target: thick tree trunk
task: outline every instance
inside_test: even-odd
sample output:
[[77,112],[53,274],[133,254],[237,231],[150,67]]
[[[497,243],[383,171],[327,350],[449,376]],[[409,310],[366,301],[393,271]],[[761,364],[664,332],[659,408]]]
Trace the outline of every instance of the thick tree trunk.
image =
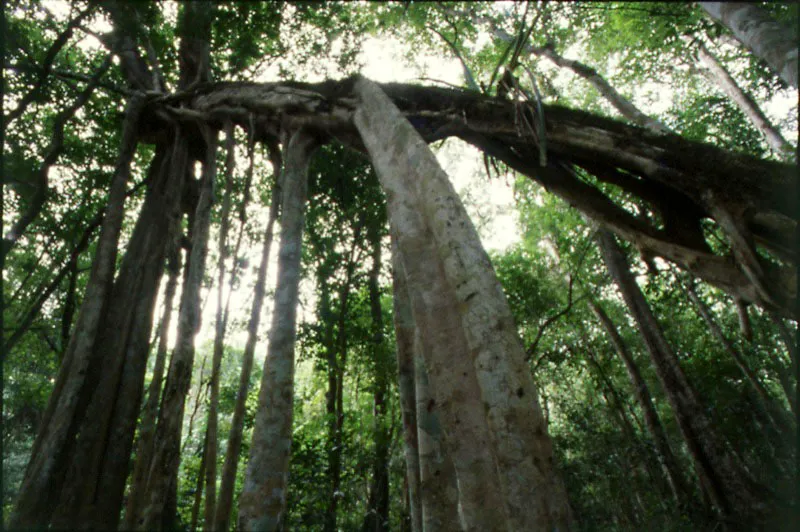
[[408,297],[405,278],[394,241],[392,251],[393,303],[393,317],[395,331],[399,397],[402,416],[404,449],[411,532],[422,532],[422,514],[420,494],[420,460],[417,429],[414,356],[414,342],[415,330]]
[[796,32],[773,19],[769,14],[756,4],[735,2],[698,2],[701,7],[714,19],[726,26],[740,42],[749,48],[759,57],[765,60],[780,77],[793,87],[798,88],[798,48]]
[[[403,215],[420,217],[421,226],[429,228],[435,255],[427,259],[434,271],[439,269],[443,285],[454,287],[439,293],[455,312],[453,329],[464,334],[472,367],[466,374],[476,374],[481,408],[469,413],[479,418],[484,416],[490,430],[489,448],[496,468],[485,479],[498,475],[502,513],[491,518],[488,530],[499,526],[517,529],[558,528],[566,530],[571,527],[571,516],[564,488],[554,468],[552,448],[537,399],[537,395],[511,313],[493,269],[479,238],[458,197],[427,145],[381,89],[373,83],[362,79],[357,82],[355,90],[362,102],[353,117],[392,206],[408,211]],[[413,254],[413,239],[403,234],[409,230],[408,223],[394,214],[393,219],[403,264],[406,271],[413,309],[417,284],[424,282],[415,274],[413,262],[424,263],[423,259]],[[459,489],[464,488],[459,469],[464,464],[454,451],[451,456],[459,474]],[[436,389],[443,385],[434,375],[436,365],[426,360]],[[421,321],[415,313],[416,324],[427,327],[435,319],[431,314]],[[484,499],[481,519],[487,518],[489,503]],[[454,428],[445,420],[448,436]],[[451,342],[448,351],[457,352]]]
[[654,366],[671,406],[687,446],[694,461],[698,476],[709,491],[714,505],[725,518],[734,518],[751,523],[758,523],[767,517],[769,499],[765,489],[757,485],[744,468],[743,464],[712,425],[696,393],[689,383],[679,364],[677,357],[667,343],[660,328],[632,274],[622,251],[611,234],[602,229],[598,234],[598,240],[607,268],[617,285],[638,325]]
[[142,503],[144,502],[148,468],[151,462],[154,442],[154,435],[163,384],[166,357],[168,349],[167,340],[172,315],[174,298],[181,266],[176,227],[173,236],[172,247],[168,253],[168,266],[169,274],[164,297],[164,310],[159,329],[159,339],[152,379],[148,391],[148,396],[142,413],[142,417],[139,428],[139,435],[134,468],[131,480],[131,485],[126,506],[125,517],[123,528],[132,529],[135,523],[130,519],[139,513]]
[[200,324],[200,292],[204,273],[216,163],[216,133],[207,132],[207,144],[200,193],[195,212],[191,235],[191,246],[187,263],[180,308],[177,339],[164,389],[161,410],[156,431],[156,442],[147,482],[148,500],[140,515],[136,517],[136,527],[145,530],[157,530],[172,517],[164,513],[172,490],[176,489],[175,480],[180,461],[180,447],[185,399],[189,390],[195,351],[194,340]]
[[268,260],[274,235],[274,224],[277,218],[281,197],[278,181],[280,168],[274,168],[276,182],[273,187],[269,216],[264,236],[262,252],[254,293],[254,298],[248,325],[248,334],[242,359],[242,365],[238,390],[228,440],[227,449],[222,471],[220,488],[213,529],[219,531],[228,531],[229,527],[235,482],[243,436],[245,408],[249,390],[255,349],[263,304],[266,292],[266,280],[268,268]]
[[294,343],[296,331],[296,311],[300,273],[300,264],[309,161],[316,142],[308,133],[300,130],[292,134],[287,146],[282,184],[283,198],[280,249],[278,263],[278,277],[272,326],[259,397],[259,403],[244,486],[239,501],[239,528],[244,531],[258,531],[277,530],[281,525],[285,508],[292,423],[294,360]]
[[613,346],[624,363],[637,402],[641,408],[646,427],[653,440],[656,453],[669,481],[671,490],[679,502],[686,502],[690,497],[688,486],[677,460],[673,453],[662,424],[656,410],[647,384],[626,345],[610,318],[602,307],[590,298],[589,303],[592,310],[611,340]]
[[[792,153],[792,147],[781,134],[779,130],[772,124],[752,97],[741,88],[721,63],[707,48],[704,43],[699,40],[695,42],[694,49],[701,64],[710,78],[739,108],[748,118],[758,131],[764,135],[769,146],[783,159],[791,158]],[[687,37],[685,41],[691,41]]]
[[46,526],[55,508],[53,502],[57,500],[65,471],[68,465],[76,431],[90,396],[97,384],[95,347],[107,309],[107,301],[111,292],[119,237],[123,216],[126,183],[130,175],[130,166],[135,153],[139,114],[144,103],[141,98],[135,97],[129,102],[124,121],[121,150],[112,181],[106,210],[89,281],[75,328],[66,352],[38,434],[35,441],[16,505],[10,521],[13,528],[41,528]]
[[387,400],[389,376],[389,354],[385,344],[383,332],[383,316],[381,307],[379,277],[381,269],[381,248],[380,227],[374,224],[367,228],[368,241],[372,247],[372,267],[369,274],[368,285],[373,340],[372,345],[372,359],[375,366],[375,379],[373,396],[374,404],[374,441],[375,447],[367,512],[362,532],[384,532],[389,530],[389,449],[390,439],[389,422],[387,414]]

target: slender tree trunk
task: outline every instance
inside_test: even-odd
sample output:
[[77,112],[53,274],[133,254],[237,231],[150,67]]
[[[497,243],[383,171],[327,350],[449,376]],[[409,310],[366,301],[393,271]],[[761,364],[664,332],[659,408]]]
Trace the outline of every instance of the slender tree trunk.
[[193,532],[197,529],[197,524],[199,517],[202,498],[206,477],[205,473],[207,468],[207,460],[208,454],[207,450],[208,444],[208,434],[206,431],[201,448],[201,461],[198,470],[195,486],[193,503],[190,518],[190,523],[189,530]]
[[315,139],[300,129],[292,134],[287,146],[284,171],[281,241],[278,263],[278,278],[270,339],[259,395],[259,402],[244,487],[239,500],[239,528],[244,531],[277,530],[281,524],[285,508],[291,438],[293,401],[294,345],[296,330],[296,311],[300,273],[301,248],[307,187],[307,175],[310,158],[315,146]]
[[275,183],[273,187],[269,216],[264,236],[261,260],[258,271],[248,328],[248,334],[242,360],[242,366],[225,459],[222,471],[220,488],[213,529],[219,531],[228,531],[233,500],[233,493],[243,437],[244,419],[247,398],[249,391],[255,349],[263,304],[266,292],[266,280],[268,268],[268,260],[274,235],[274,223],[277,218],[281,195],[278,180],[280,168],[275,167]]
[[657,456],[666,474],[674,495],[679,502],[685,502],[690,496],[688,485],[670,445],[662,424],[656,410],[648,387],[625,343],[610,318],[602,307],[590,298],[589,305],[608,335],[617,353],[623,361],[637,401],[642,411],[645,425],[653,440]]
[[403,427],[403,434],[409,512],[412,532],[422,532],[422,515],[420,493],[420,461],[417,431],[414,354],[414,325],[404,277],[393,241],[392,258],[393,280],[393,314],[396,342],[396,352],[398,371],[398,385]]
[[[408,209],[408,215],[421,216],[421,227],[429,227],[435,255],[429,258],[432,267],[444,274],[441,284],[453,287],[439,294],[452,303],[455,313],[453,327],[464,334],[472,368],[466,373],[476,375],[481,407],[470,414],[485,420],[490,430],[489,450],[495,468],[481,482],[499,473],[501,513],[490,518],[487,514],[488,501],[482,500],[482,519],[489,518],[491,525],[486,530],[500,526],[517,529],[556,528],[566,530],[571,527],[571,515],[564,487],[554,468],[552,446],[545,427],[535,388],[509,307],[485,250],[458,197],[428,146],[380,88],[363,78],[356,83],[356,93],[361,101],[353,120],[366,146],[391,205],[394,197],[395,210]],[[413,262],[425,262],[413,254],[413,241],[403,234],[410,230],[406,221],[392,215],[403,264],[408,277],[413,309],[417,284],[425,282],[416,275]],[[419,327],[441,319],[429,313],[427,320],[418,320],[415,312],[415,320]],[[434,377],[436,364],[426,363],[437,390],[443,384]],[[460,459],[453,451],[451,456],[459,474],[459,489],[465,486],[458,471]],[[482,491],[490,491],[492,484],[484,483]],[[446,433],[454,429],[446,419]],[[447,352],[457,352],[450,343]],[[448,367],[452,371],[454,364],[451,359]]]
[[703,406],[682,370],[676,357],[663,336],[660,326],[653,315],[630,270],[623,253],[611,233],[601,230],[598,234],[598,241],[607,267],[639,327],[657,374],[671,405],[701,481],[709,491],[715,506],[723,516],[756,523],[766,518],[769,497],[765,489],[757,485],[744,468],[741,462],[711,424]]
[[[753,98],[740,87],[727,70],[707,48],[703,42],[697,40],[694,45],[694,49],[701,64],[710,78],[739,108],[748,118],[758,131],[764,135],[769,146],[784,159],[790,157],[793,151],[791,146],[765,115]],[[687,36],[686,41],[691,41]]]
[[688,296],[694,304],[698,312],[707,325],[712,334],[722,344],[726,351],[733,359],[759,400],[760,404],[757,408],[761,409],[767,418],[767,424],[771,425],[777,432],[786,434],[790,431],[789,422],[789,415],[785,412],[779,411],[775,402],[758,377],[749,366],[740,352],[725,335],[717,323],[708,307],[700,298],[693,286],[683,287]]
[[798,88],[798,48],[796,32],[775,20],[757,4],[734,2],[697,2],[711,17],[726,26],[740,42],[749,48],[760,58],[765,60],[781,78],[793,87]]
[[165,386],[160,415],[156,431],[156,444],[148,476],[147,489],[149,500],[136,520],[136,527],[146,530],[157,530],[172,517],[165,514],[166,503],[171,496],[170,492],[178,487],[174,484],[180,461],[180,447],[185,399],[189,390],[195,351],[194,340],[200,324],[200,291],[204,274],[216,163],[216,133],[206,131],[208,145],[206,151],[199,199],[197,203],[191,235],[191,246],[187,263],[178,322],[178,334]]
[[153,449],[155,426],[157,419],[162,390],[168,345],[167,339],[170,326],[178,277],[181,268],[177,237],[178,227],[173,229],[172,249],[168,252],[168,266],[169,274],[164,297],[164,311],[160,326],[159,339],[152,380],[148,389],[148,396],[143,410],[141,423],[139,427],[139,437],[133,474],[132,475],[130,492],[127,500],[124,525],[124,529],[132,529],[135,523],[130,518],[137,515],[145,498],[145,493],[148,468],[151,462]]
[[363,532],[383,532],[389,530],[389,472],[388,468],[390,435],[386,401],[388,391],[389,373],[389,361],[383,333],[383,318],[380,297],[379,277],[381,269],[381,248],[380,227],[373,223],[367,229],[368,240],[372,247],[372,267],[369,274],[368,285],[373,336],[372,349],[372,359],[375,365],[374,402],[374,433],[375,451],[367,514],[362,528]]
[[203,531],[209,531],[213,529],[216,501],[217,458],[218,444],[217,432],[220,378],[220,371],[224,348],[227,310],[223,301],[227,251],[227,244],[230,220],[231,199],[235,161],[234,150],[234,132],[232,123],[227,123],[225,128],[226,136],[226,152],[225,191],[221,210],[217,270],[218,274],[217,285],[217,302],[216,323],[211,376],[210,381],[210,397],[207,415],[206,443],[206,493]]
[[91,274],[82,306],[34,445],[10,523],[12,528],[41,528],[46,526],[54,509],[53,501],[57,500],[64,474],[69,461],[78,423],[85,410],[87,401],[99,378],[92,370],[97,361],[93,355],[112,287],[119,236],[124,212],[125,187],[130,174],[130,166],[135,153],[139,114],[144,102],[137,96],[129,102],[124,121],[121,150],[113,178]]
[[[327,468],[326,475],[328,479],[327,504],[323,528],[327,532],[335,532],[336,528],[340,481],[341,459],[341,436],[339,419],[340,415],[337,406],[339,376],[337,343],[334,337],[334,333],[336,326],[331,308],[329,284],[327,278],[321,280],[321,317],[325,324],[324,343],[326,351],[328,386],[326,393],[327,436]],[[340,301],[340,315],[344,316],[344,301]],[[343,325],[343,319],[339,321]]]

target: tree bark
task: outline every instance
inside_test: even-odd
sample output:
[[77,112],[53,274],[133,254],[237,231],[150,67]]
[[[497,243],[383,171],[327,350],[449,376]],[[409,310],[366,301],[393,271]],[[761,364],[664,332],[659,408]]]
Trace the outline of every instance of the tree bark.
[[168,348],[167,341],[173,309],[173,302],[176,290],[178,277],[181,268],[176,226],[172,239],[171,248],[168,253],[168,266],[169,274],[164,297],[164,310],[160,325],[158,345],[152,379],[148,391],[148,396],[143,410],[141,422],[139,428],[139,437],[134,468],[130,484],[131,485],[126,506],[125,518],[123,528],[128,529],[134,528],[133,516],[138,514],[145,499],[145,493],[148,468],[151,462],[153,449],[155,426],[157,419],[163,384],[165,364]]
[[706,415],[703,406],[682,370],[675,354],[667,343],[660,328],[632,274],[622,251],[610,233],[602,229],[598,234],[598,242],[609,273],[616,283],[631,313],[636,321],[657,373],[672,408],[685,442],[693,459],[698,476],[709,491],[714,505],[726,519],[738,519],[742,522],[758,523],[766,519],[770,501],[766,489],[756,484],[744,468],[743,464],[717,432]]
[[[489,529],[505,522],[511,528],[528,530],[546,527],[567,529],[571,528],[571,515],[564,488],[554,468],[552,448],[546,429],[534,386],[507,302],[478,236],[452,186],[425,142],[380,88],[367,80],[358,80],[354,89],[361,100],[353,118],[391,204],[393,195],[398,194],[396,201],[412,213],[417,212],[433,238],[436,254],[428,260],[444,274],[444,283],[454,288],[441,294],[455,306],[454,327],[464,333],[479,388],[480,411],[489,427],[491,449],[499,478],[502,514],[493,519]],[[394,215],[394,220],[403,264],[409,278],[409,288],[413,291],[420,280],[414,274],[412,262],[422,260],[412,254],[407,241],[402,236],[407,227]],[[453,453],[454,463],[458,471],[460,459]],[[411,187],[399,187],[406,180]],[[459,489],[463,486],[459,470]],[[485,514],[489,502],[483,501]],[[418,325],[431,322],[417,320]],[[448,422],[446,432],[453,430]],[[435,385],[438,389],[441,383],[436,379]],[[435,371],[428,367],[432,378]]]
[[281,240],[278,262],[278,277],[271,333],[259,395],[259,403],[244,486],[239,501],[239,529],[247,531],[279,530],[285,509],[291,436],[293,401],[294,347],[304,212],[308,185],[307,176],[309,161],[316,142],[306,131],[298,130],[292,134],[287,146],[284,171]]
[[760,58],[766,61],[774,71],[791,86],[798,88],[798,48],[796,34],[792,29],[778,22],[756,4],[733,2],[698,2],[710,17],[726,26],[740,42],[749,48]]
[[278,215],[278,208],[281,202],[280,186],[278,181],[281,170],[275,166],[274,171],[275,183],[273,187],[268,221],[264,235],[261,259],[258,271],[250,317],[248,324],[248,334],[243,355],[239,385],[228,440],[227,449],[222,471],[220,488],[213,529],[219,531],[229,531],[230,516],[232,508],[234,487],[243,437],[244,421],[246,402],[249,391],[255,349],[263,304],[266,292],[266,280],[268,268],[268,260],[273,240],[274,224]]
[[[752,96],[744,91],[720,62],[708,49],[703,42],[696,40],[694,49],[701,64],[707,72],[709,77],[737,106],[748,118],[758,131],[764,135],[769,146],[784,160],[792,158],[792,147],[765,115]],[[691,41],[687,37],[685,41]]]
[[81,309],[35,442],[10,522],[12,528],[41,528],[46,526],[54,509],[52,501],[57,500],[76,434],[77,425],[84,413],[89,396],[96,386],[98,377],[92,370],[97,361],[93,355],[111,292],[119,237],[123,216],[126,183],[130,175],[130,167],[135,151],[139,116],[144,102],[142,98],[134,97],[129,101],[124,120],[121,149],[112,181],[106,210],[89,280]]
[[408,297],[405,278],[395,245],[393,241],[392,249],[393,315],[396,343],[396,352],[398,371],[398,385],[403,428],[404,454],[405,458],[409,513],[412,532],[422,532],[422,513],[420,493],[420,458],[417,431],[414,355],[414,342],[415,330]]
[[145,530],[157,530],[171,517],[165,514],[166,504],[171,495],[180,461],[180,445],[185,399],[190,387],[191,375],[195,352],[194,339],[200,324],[200,293],[205,267],[214,181],[216,169],[216,134],[209,131],[205,140],[207,144],[200,188],[200,194],[195,211],[191,235],[191,246],[187,263],[179,314],[177,339],[164,389],[161,410],[156,431],[156,444],[148,475],[147,490],[149,499],[136,520],[136,527]]

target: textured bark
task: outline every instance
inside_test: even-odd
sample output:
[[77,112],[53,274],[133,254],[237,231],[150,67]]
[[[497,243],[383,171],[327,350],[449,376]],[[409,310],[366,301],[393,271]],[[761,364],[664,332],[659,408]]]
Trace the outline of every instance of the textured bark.
[[285,507],[291,437],[293,401],[294,347],[302,238],[307,188],[307,175],[310,157],[316,141],[304,131],[293,132],[286,148],[282,197],[281,241],[278,262],[278,276],[272,325],[259,396],[259,402],[243,490],[239,499],[239,529],[246,531],[277,530],[281,525]]
[[[554,468],[552,449],[537,398],[537,394],[509,308],[490,262],[476,232],[452,186],[425,142],[380,88],[367,80],[359,80],[355,89],[361,100],[354,118],[391,205],[395,194],[409,209],[419,213],[433,240],[436,255],[429,260],[439,267],[452,291],[444,293],[453,304],[462,329],[479,388],[481,408],[490,429],[490,447],[499,476],[503,514],[491,521],[491,527],[506,526],[516,529],[557,528],[570,529],[571,516],[564,488]],[[418,260],[400,237],[403,226],[395,216],[395,224],[403,265],[409,278],[409,289],[415,291],[418,280],[411,269],[411,262]],[[452,452],[452,458],[459,474],[459,489],[462,488],[458,457]],[[404,181],[409,184],[403,190],[397,184]],[[489,504],[484,500],[484,515]],[[428,367],[432,380],[434,370]]]
[[156,530],[162,526],[163,520],[171,518],[164,513],[174,487],[174,481],[180,461],[180,445],[185,399],[189,389],[195,352],[194,339],[200,324],[200,293],[205,267],[213,186],[216,169],[216,135],[208,132],[206,158],[203,162],[203,172],[199,198],[197,202],[191,234],[191,246],[187,263],[180,308],[177,339],[164,389],[161,410],[156,431],[156,444],[148,476],[147,488],[148,500],[140,515],[135,517],[137,529]]
[[139,436],[133,473],[131,479],[131,485],[126,505],[125,518],[122,528],[131,529],[135,526],[132,517],[138,514],[145,499],[145,493],[148,468],[151,462],[154,442],[154,435],[164,378],[164,372],[168,350],[167,339],[170,326],[178,277],[181,267],[177,238],[177,227],[173,239],[172,246],[168,253],[168,266],[169,274],[164,297],[164,308],[159,331],[159,340],[153,372],[153,376],[148,391],[147,400],[143,409],[141,421],[139,427]]
[[243,355],[239,385],[228,440],[227,449],[222,471],[219,498],[214,519],[213,530],[228,531],[233,500],[233,493],[243,437],[244,418],[259,324],[266,290],[266,279],[268,268],[268,260],[274,235],[274,224],[277,218],[280,201],[280,187],[278,183],[279,168],[275,167],[275,183],[272,194],[268,221],[265,231],[261,258],[254,293],[254,298],[248,325],[248,334]]
[[623,361],[637,402],[642,411],[645,424],[654,444],[655,450],[661,466],[664,470],[675,498],[680,502],[685,502],[690,496],[688,485],[670,445],[662,424],[655,407],[647,384],[626,345],[613,323],[603,308],[590,298],[589,305],[608,335],[617,353]]
[[143,100],[135,96],[129,103],[124,121],[121,150],[112,181],[106,210],[87,288],[75,328],[66,352],[38,434],[35,441],[14,511],[11,516],[11,527],[16,528],[41,528],[46,526],[54,509],[52,501],[57,500],[77,428],[89,397],[97,383],[95,376],[88,373],[96,361],[93,355],[111,291],[120,230],[122,222],[126,183],[130,175],[130,166],[135,152],[137,123]]
[[756,4],[735,2],[697,2],[711,17],[726,26],[740,42],[752,50],[757,56],[766,61],[781,78],[793,87],[798,88],[798,49],[796,32],[773,19],[769,14]]
[[229,122],[226,126],[226,150],[225,191],[220,216],[220,230],[218,246],[217,277],[217,306],[211,377],[210,378],[210,395],[207,414],[206,443],[206,494],[204,512],[204,531],[212,530],[215,515],[218,441],[217,433],[221,360],[224,353],[224,346],[227,310],[223,297],[226,268],[227,244],[230,223],[231,196],[233,192],[233,173],[235,164],[233,127]]
[[735,519],[752,524],[763,522],[767,517],[771,502],[766,488],[756,484],[727,443],[712,425],[698,397],[682,370],[675,354],[667,343],[660,328],[632,274],[622,251],[610,233],[601,230],[598,234],[598,241],[607,267],[637,324],[663,388],[670,403],[682,434],[694,462],[697,473],[710,495],[714,505],[726,519]]
[[393,315],[396,343],[396,352],[398,371],[398,385],[403,428],[404,453],[406,466],[406,475],[411,532],[422,532],[422,518],[420,492],[420,461],[417,431],[414,354],[414,342],[415,330],[406,285],[405,277],[400,263],[396,246],[393,241],[392,252],[393,302]]
[[696,40],[694,49],[701,64],[710,78],[739,108],[748,118],[758,131],[764,135],[769,146],[783,159],[791,158],[792,147],[765,115],[752,96],[744,91],[733,78],[727,70],[702,42]]

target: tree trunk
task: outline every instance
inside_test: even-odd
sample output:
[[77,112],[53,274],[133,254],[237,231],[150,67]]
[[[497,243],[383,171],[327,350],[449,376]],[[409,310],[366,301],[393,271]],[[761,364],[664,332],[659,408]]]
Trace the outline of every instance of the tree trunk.
[[233,173],[235,164],[234,147],[234,132],[232,123],[227,123],[225,128],[226,134],[226,152],[225,191],[220,216],[220,227],[217,268],[218,275],[217,284],[217,303],[216,322],[211,375],[210,380],[210,396],[207,415],[206,443],[206,492],[203,531],[211,531],[215,516],[218,440],[217,433],[220,377],[220,371],[224,348],[227,311],[223,299],[227,252],[227,244],[230,221],[231,197],[233,193]]
[[285,508],[292,423],[294,362],[294,347],[304,213],[308,183],[307,176],[310,157],[315,147],[315,140],[305,132],[300,130],[292,134],[287,146],[283,181],[283,198],[280,249],[278,263],[278,277],[269,345],[259,395],[259,403],[244,486],[239,501],[239,529],[246,531],[277,530],[281,524]]
[[[791,146],[765,115],[754,99],[739,86],[727,70],[707,48],[703,42],[696,40],[694,49],[701,64],[707,72],[709,77],[737,106],[748,118],[758,131],[764,135],[769,146],[783,159],[787,159],[791,157],[793,151]],[[691,41],[687,36],[686,41]]]
[[735,2],[698,2],[701,7],[714,19],[727,27],[740,42],[749,48],[760,58],[766,61],[774,71],[791,86],[798,88],[798,48],[796,36],[796,32],[775,20],[759,6],[755,4]]
[[164,313],[161,320],[158,345],[152,380],[148,389],[148,396],[143,410],[141,422],[139,428],[139,437],[133,474],[130,482],[131,486],[127,501],[123,529],[133,529],[134,523],[131,518],[138,514],[145,499],[145,493],[148,468],[151,462],[154,442],[154,435],[163,384],[164,372],[168,347],[167,340],[173,309],[173,302],[176,290],[178,277],[181,268],[180,259],[180,250],[178,249],[177,228],[173,228],[174,232],[168,262],[169,275],[165,291]]
[[637,401],[642,411],[646,427],[653,440],[657,456],[668,478],[672,492],[679,502],[685,502],[690,498],[690,494],[687,483],[676,458],[673,453],[664,429],[652,400],[649,389],[625,343],[610,318],[602,307],[590,298],[589,305],[608,335],[617,353],[623,361]]
[[200,191],[191,232],[191,246],[187,262],[179,315],[177,341],[172,357],[163,396],[161,410],[156,431],[156,442],[147,482],[148,500],[140,515],[136,517],[136,527],[145,530],[157,530],[171,517],[164,512],[172,490],[176,489],[175,480],[180,461],[180,447],[185,399],[189,390],[195,352],[194,339],[200,324],[200,293],[205,266],[216,162],[216,134],[206,131],[207,144]]
[[[486,511],[490,504],[484,499],[481,519],[489,519],[489,529],[501,526],[517,529],[558,528],[566,530],[571,527],[571,515],[564,488],[554,468],[552,449],[533,383],[508,305],[485,250],[455,191],[427,145],[382,90],[370,81],[361,79],[355,85],[361,103],[353,117],[391,204],[421,218],[421,226],[429,228],[434,255],[427,259],[443,275],[442,284],[454,287],[439,293],[454,311],[452,327],[464,334],[472,367],[466,374],[476,374],[481,408],[469,413],[479,418],[484,416],[490,430],[489,447],[496,470],[480,482],[498,473],[501,491],[494,494],[501,499],[502,514],[490,517]],[[425,261],[412,253],[413,239],[404,237],[409,225],[394,214],[393,218],[403,265],[406,270],[413,309],[417,284],[424,282],[415,273],[413,263]],[[465,465],[455,453],[451,454],[459,475],[459,489],[464,488],[458,467]],[[415,322],[426,327],[433,321],[443,321],[430,313],[427,320],[418,320],[415,312]],[[443,384],[434,377],[436,365],[427,360],[433,383],[437,389]],[[453,427],[445,419],[448,436]],[[447,352],[458,352],[451,343]],[[455,363],[451,360],[449,365],[451,372]],[[492,488],[484,484],[485,492]]]
[[412,532],[422,532],[422,514],[420,494],[420,460],[417,430],[414,355],[414,325],[403,272],[394,241],[392,251],[393,305],[393,314],[396,342],[396,352],[398,371],[398,385],[403,427],[404,452],[406,467],[407,490],[411,529]]
[[229,529],[236,475],[242,443],[246,402],[249,390],[255,348],[263,303],[266,292],[266,281],[269,256],[273,239],[275,221],[277,218],[281,195],[278,180],[281,168],[275,167],[274,172],[275,183],[273,187],[269,216],[264,236],[262,252],[254,293],[254,298],[248,325],[248,334],[243,355],[238,391],[233,414],[225,459],[222,471],[220,488],[213,529],[219,531],[225,531]]
[[745,522],[758,523],[767,517],[769,498],[765,489],[757,485],[744,468],[741,462],[711,424],[699,399],[683,373],[676,356],[667,343],[660,328],[632,274],[622,251],[609,231],[601,230],[598,234],[598,240],[607,268],[617,285],[638,325],[656,371],[669,401],[690,453],[694,461],[698,476],[709,491],[715,506],[726,519],[736,518]]
[[384,532],[389,530],[389,453],[390,435],[386,401],[388,392],[389,372],[388,351],[385,344],[383,332],[383,316],[381,307],[379,277],[381,269],[381,240],[380,229],[375,222],[367,228],[367,236],[372,248],[372,267],[369,274],[368,285],[373,338],[371,359],[375,365],[374,402],[374,432],[375,452],[373,460],[372,475],[368,503],[367,515],[364,521],[363,532]]
[[10,522],[12,528],[41,528],[46,526],[53,511],[70,457],[78,424],[85,411],[87,402],[97,383],[95,347],[107,308],[107,301],[111,292],[119,237],[123,216],[126,183],[130,175],[130,166],[135,153],[139,114],[145,101],[135,96],[129,101],[123,125],[122,145],[112,181],[106,210],[89,280],[81,309],[35,442]]
[[767,418],[767,424],[771,425],[780,434],[788,434],[790,430],[789,422],[790,416],[785,412],[779,411],[775,402],[758,377],[749,366],[740,352],[725,335],[717,323],[708,307],[700,298],[693,286],[681,286],[694,304],[701,317],[705,322],[712,334],[723,346],[725,350],[733,359],[759,400],[759,407]]

